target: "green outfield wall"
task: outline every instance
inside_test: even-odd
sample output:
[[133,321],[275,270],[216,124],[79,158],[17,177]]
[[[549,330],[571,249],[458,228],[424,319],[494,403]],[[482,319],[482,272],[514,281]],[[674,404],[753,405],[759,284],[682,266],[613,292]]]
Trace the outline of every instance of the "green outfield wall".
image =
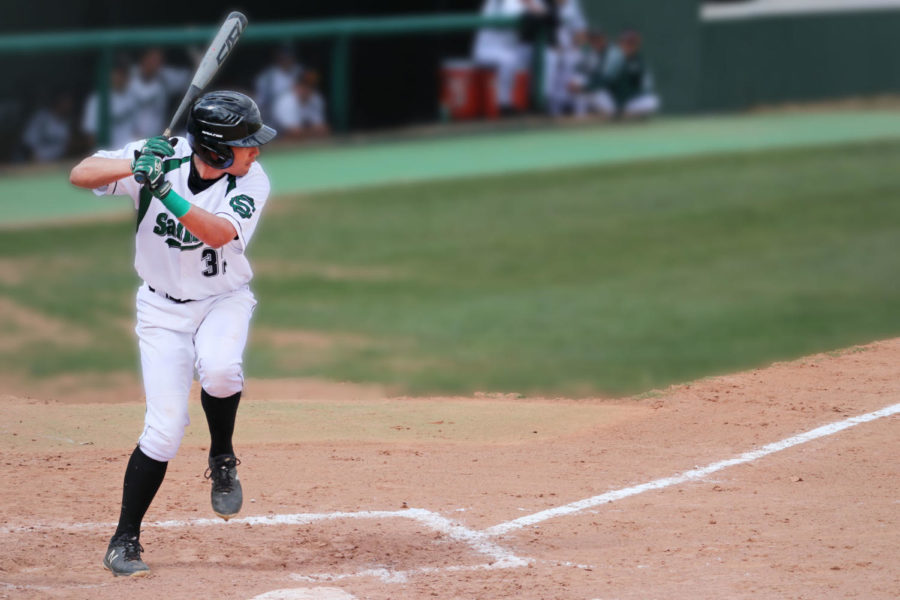
[[739,108],[760,104],[803,101],[900,92],[900,10],[787,16],[705,22],[701,26],[702,70],[698,109],[702,110]]
[[720,18],[703,18],[699,2],[663,0],[582,0],[592,24],[614,34],[626,28],[636,28],[644,33],[647,55],[655,72],[666,112],[722,111],[747,108],[762,104],[829,99],[900,92],[900,7],[871,8],[871,3],[859,3],[859,11],[782,13]]
[[696,4],[692,1],[654,0],[582,0],[583,6],[592,25],[606,31],[609,35],[614,36],[625,29],[637,29],[643,33],[646,53],[653,69],[657,85],[662,95],[666,112],[687,112],[695,110],[700,103],[698,93],[700,89],[701,37],[699,14]]

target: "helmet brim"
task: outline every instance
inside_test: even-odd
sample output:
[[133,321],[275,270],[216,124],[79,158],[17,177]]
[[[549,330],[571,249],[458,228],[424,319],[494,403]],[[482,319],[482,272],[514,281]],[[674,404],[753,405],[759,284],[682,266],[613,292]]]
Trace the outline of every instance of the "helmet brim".
[[242,147],[252,147],[264,145],[273,139],[277,133],[275,129],[266,125],[261,125],[261,127],[254,133],[244,138],[236,140],[223,141],[222,143],[229,146]]

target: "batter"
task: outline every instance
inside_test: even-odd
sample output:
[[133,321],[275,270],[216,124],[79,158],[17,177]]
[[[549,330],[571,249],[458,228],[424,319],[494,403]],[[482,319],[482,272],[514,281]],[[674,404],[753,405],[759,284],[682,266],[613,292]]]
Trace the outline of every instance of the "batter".
[[[188,422],[188,396],[195,369],[202,389],[201,398],[211,437],[207,476],[211,481],[212,510],[226,521],[240,511],[242,494],[232,440],[237,410],[243,387],[242,356],[256,300],[248,286],[253,274],[245,254],[270,191],[269,179],[256,161],[260,146],[274,138],[275,130],[263,124],[255,102],[237,92],[213,92],[198,98],[189,111],[186,139],[158,137],[134,142],[117,151],[100,151],[78,163],[69,176],[73,185],[94,190],[97,195],[126,195],[132,198],[137,214],[135,268],[143,283],[137,291],[137,332],[147,407],[143,431],[127,465],[119,522],[102,563],[117,576],[147,575],[149,567],[141,560],[140,525],[163,479],[168,462],[175,457]],[[148,174],[143,187],[134,180],[135,170]]]

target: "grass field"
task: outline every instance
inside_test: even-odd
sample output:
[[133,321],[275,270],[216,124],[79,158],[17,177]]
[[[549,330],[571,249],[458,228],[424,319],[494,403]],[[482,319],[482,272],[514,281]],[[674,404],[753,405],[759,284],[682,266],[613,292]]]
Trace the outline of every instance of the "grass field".
[[[410,393],[492,391],[573,395],[635,393],[673,383],[900,334],[899,178],[900,141],[812,149],[738,154],[391,186],[272,199],[249,252],[257,271],[254,287],[260,300],[245,367],[250,377],[311,376],[388,384]],[[74,373],[137,370],[136,344],[131,332],[136,278],[132,269],[132,225],[123,221],[7,231],[0,238],[0,375],[33,378]]]

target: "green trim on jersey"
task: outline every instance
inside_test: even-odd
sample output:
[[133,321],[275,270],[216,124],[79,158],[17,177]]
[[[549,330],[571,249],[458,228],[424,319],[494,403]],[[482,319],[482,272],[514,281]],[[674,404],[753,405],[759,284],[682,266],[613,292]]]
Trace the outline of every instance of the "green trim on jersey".
[[137,214],[136,231],[138,230],[140,225],[148,210],[153,197],[150,191],[145,187],[141,187],[139,194],[139,204]]
[[235,189],[237,184],[237,179],[235,175],[231,174],[227,174],[228,180],[228,184],[226,192],[226,195]]
[[[146,187],[142,187],[140,191],[137,215],[136,232],[139,227],[148,210],[153,197]],[[163,161],[163,174],[177,169],[190,160],[191,155],[180,158],[174,158]]]
[[191,155],[180,158],[174,158],[163,161],[163,172],[166,173],[180,168],[183,164],[187,162],[191,159]]

